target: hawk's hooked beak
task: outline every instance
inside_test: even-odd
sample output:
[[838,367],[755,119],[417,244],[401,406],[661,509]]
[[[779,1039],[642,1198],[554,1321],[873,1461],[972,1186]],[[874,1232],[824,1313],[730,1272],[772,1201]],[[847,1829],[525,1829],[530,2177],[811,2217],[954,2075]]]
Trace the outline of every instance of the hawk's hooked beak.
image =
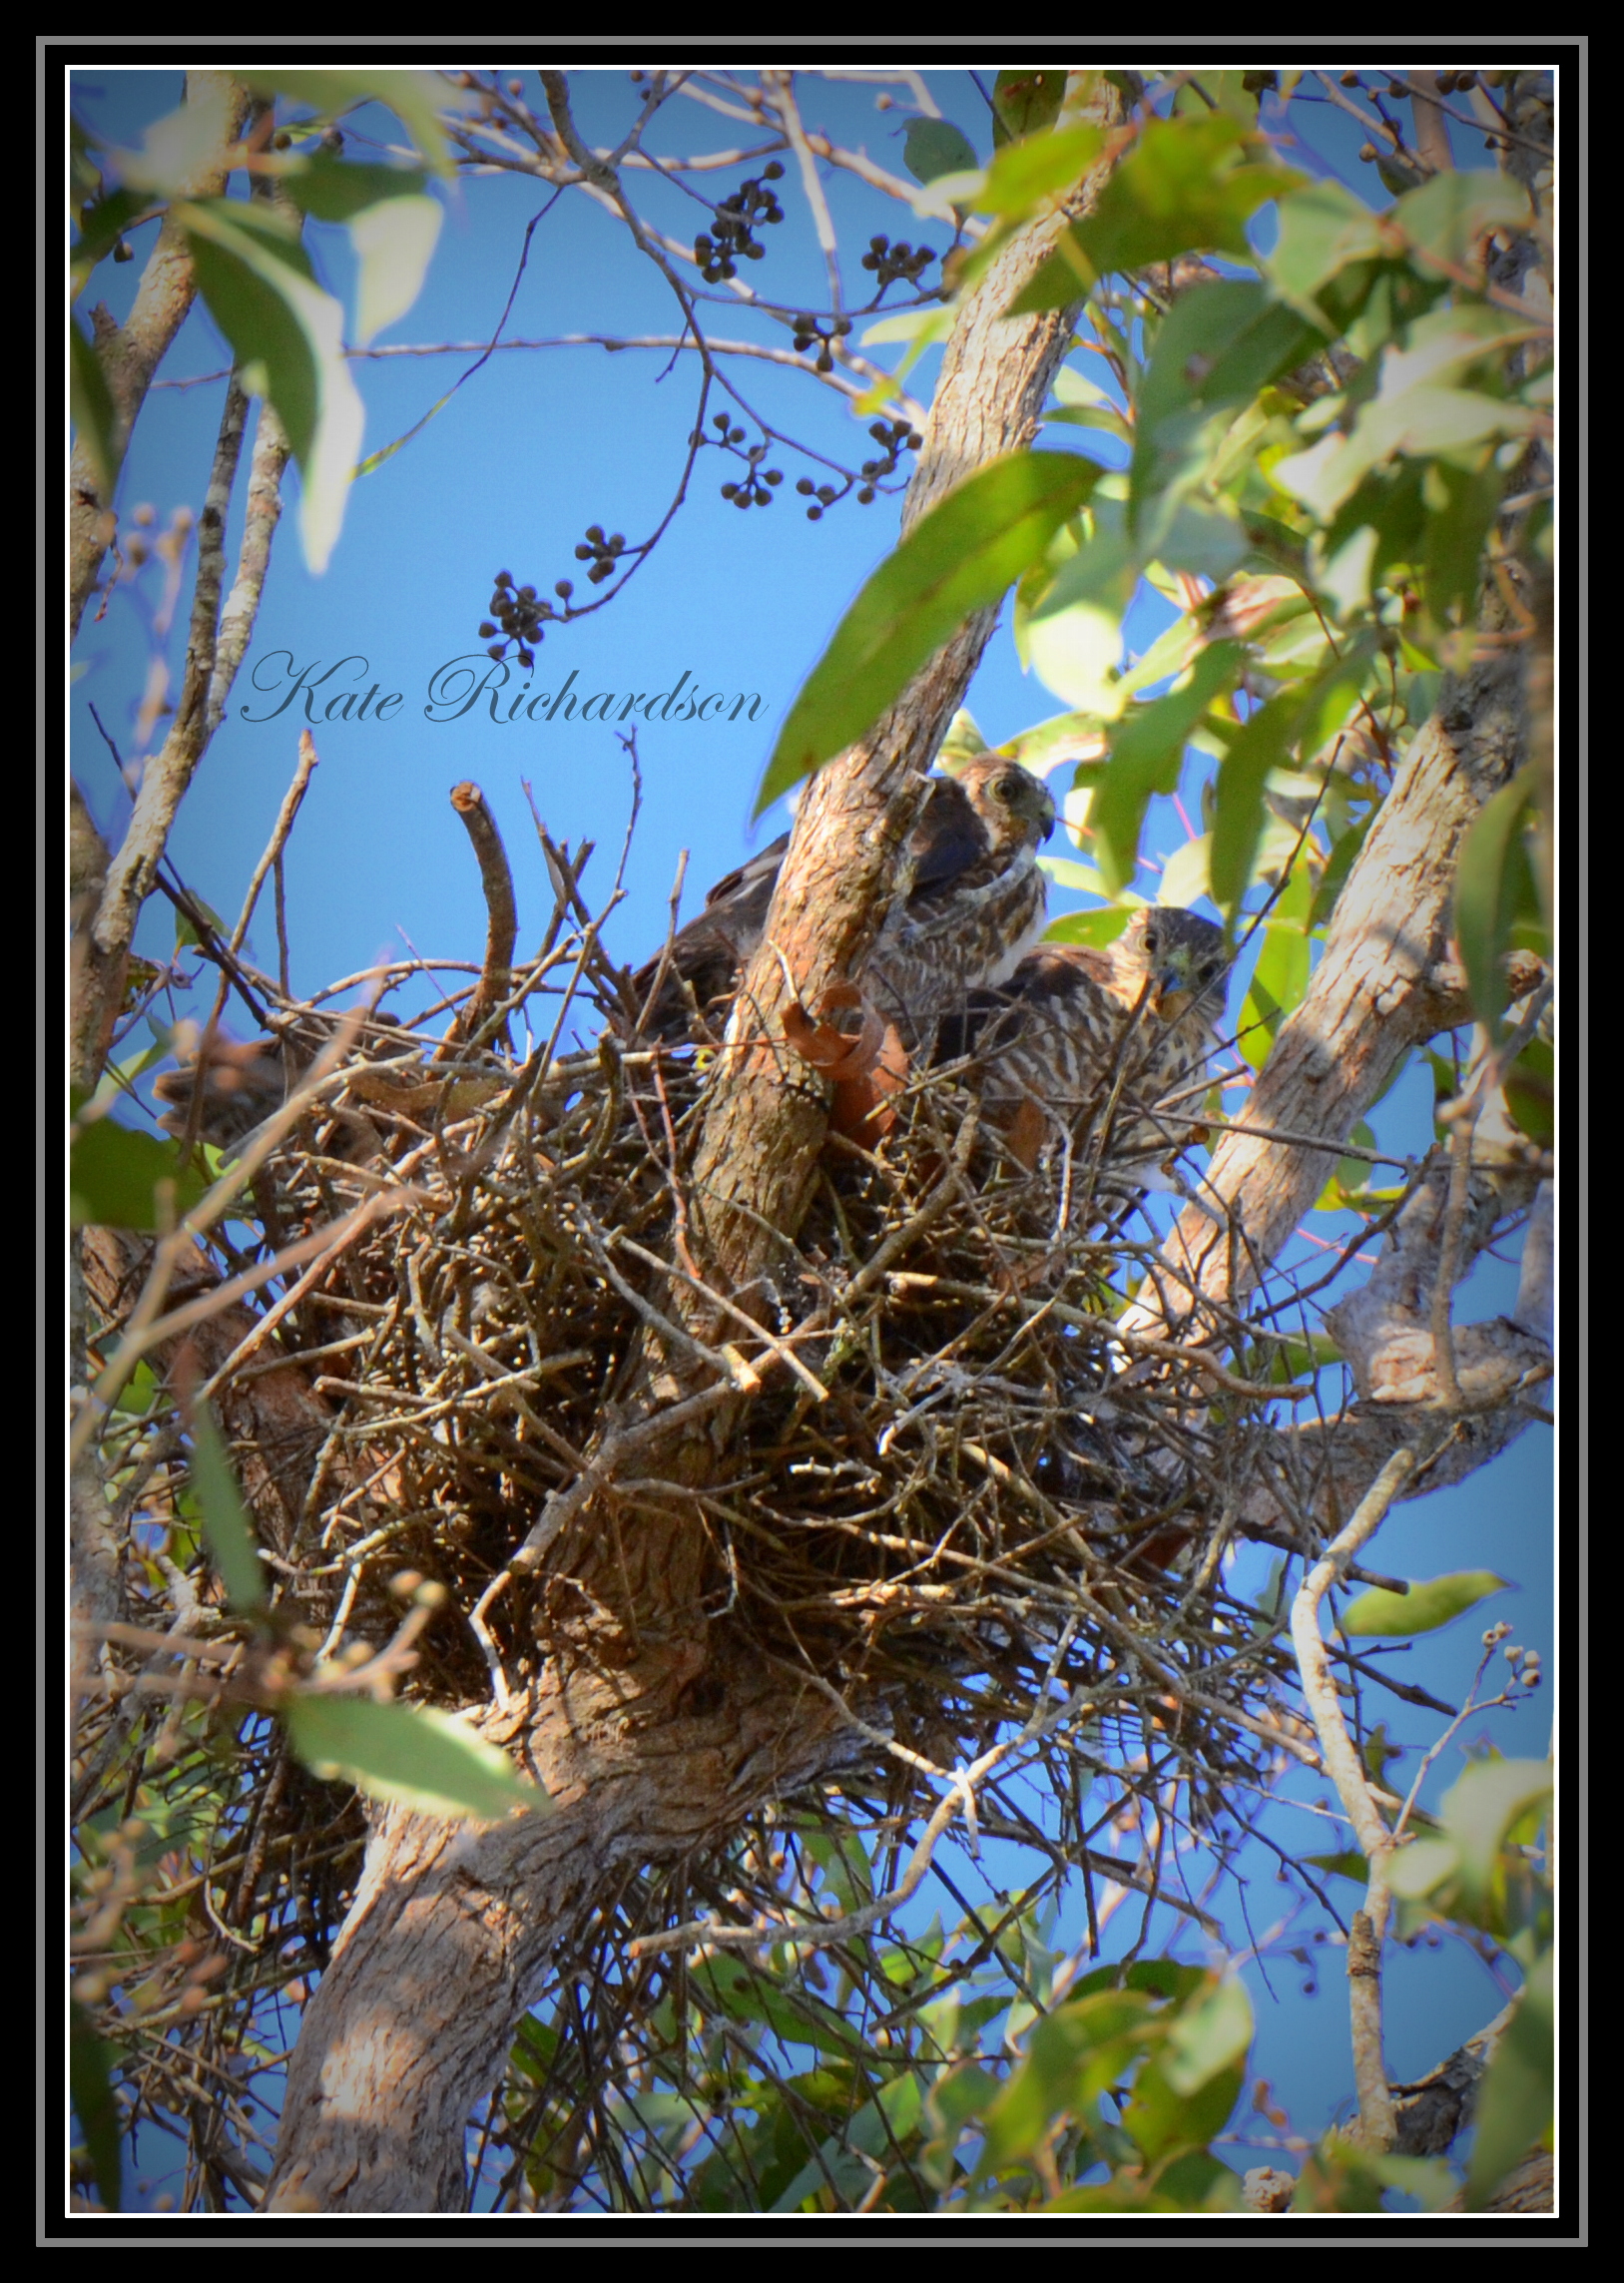
[[1179,1019],[1192,1004],[1194,995],[1177,967],[1170,964],[1157,977],[1152,992],[1152,1003],[1157,1014],[1163,1021],[1171,1024]]

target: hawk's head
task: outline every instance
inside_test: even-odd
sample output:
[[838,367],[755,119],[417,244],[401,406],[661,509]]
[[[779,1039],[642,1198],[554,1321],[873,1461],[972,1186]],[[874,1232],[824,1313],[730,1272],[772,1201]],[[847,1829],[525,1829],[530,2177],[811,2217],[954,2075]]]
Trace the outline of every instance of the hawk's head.
[[956,776],[989,838],[992,849],[1001,851],[1032,847],[1049,838],[1056,820],[1055,804],[1045,785],[1018,763],[989,754],[965,766]]
[[1222,929],[1196,913],[1177,906],[1153,906],[1137,911],[1118,942],[1117,955],[1125,978],[1137,990],[1147,984],[1150,1004],[1161,1019],[1172,1024],[1193,1009],[1197,1024],[1211,1029],[1224,1012],[1224,985],[1230,963]]

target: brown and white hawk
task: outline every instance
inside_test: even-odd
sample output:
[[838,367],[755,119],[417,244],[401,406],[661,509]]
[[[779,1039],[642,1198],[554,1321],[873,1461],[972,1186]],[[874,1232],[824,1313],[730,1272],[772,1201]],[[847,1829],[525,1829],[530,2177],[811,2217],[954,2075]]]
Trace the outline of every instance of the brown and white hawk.
[[[940,1015],[973,986],[1007,978],[1044,925],[1046,882],[1035,856],[1056,822],[1054,802],[1042,782],[1012,760],[990,755],[967,764],[957,776],[932,778],[924,810],[910,840],[905,878],[860,977],[861,992],[911,1047],[922,1043]],[[700,1009],[731,991],[760,943],[790,836],[786,835],[712,887],[703,910],[674,937],[670,958],[651,960],[634,979],[648,1028],[679,1034],[686,1022],[685,982]]]
[[981,1097],[1023,1163],[1032,1165],[1046,1140],[1065,1134],[1093,1146],[1105,1171],[1130,1171],[1137,1186],[1153,1181],[1156,1163],[1173,1155],[1188,1140],[1205,1073],[1218,1048],[1229,956],[1221,928],[1178,906],[1136,911],[1122,935],[1107,947],[1045,942],[1022,960],[1003,988],[971,990],[963,1010],[941,1026],[937,1060],[972,1055]]

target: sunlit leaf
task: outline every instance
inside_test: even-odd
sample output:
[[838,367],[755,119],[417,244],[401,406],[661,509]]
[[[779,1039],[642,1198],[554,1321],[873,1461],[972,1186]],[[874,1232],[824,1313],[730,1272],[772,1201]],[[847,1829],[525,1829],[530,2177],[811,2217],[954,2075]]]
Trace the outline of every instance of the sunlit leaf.
[[1552,1791],[1552,1765],[1547,1761],[1489,1758],[1470,1762],[1438,1805],[1442,1828],[1458,1850],[1462,1880],[1468,1895],[1486,1893],[1495,1875],[1498,1858],[1513,1828],[1545,1803]]
[[1064,914],[1050,922],[1045,931],[1044,941],[1081,943],[1101,947],[1115,940],[1123,931],[1132,915],[1131,908],[1107,905],[1103,907]]
[[227,87],[206,84],[201,92],[149,128],[140,151],[122,150],[114,154],[114,163],[124,184],[158,198],[175,198],[190,188],[212,159],[225,156],[231,97]]
[[245,84],[259,94],[280,94],[295,103],[306,104],[328,118],[361,103],[375,100],[394,112],[426,164],[438,175],[451,175],[450,152],[439,114],[447,99],[447,91],[432,73],[395,68],[373,69],[298,69],[276,66],[238,73]]
[[364,410],[343,354],[341,309],[313,281],[303,250],[267,227],[245,202],[221,201],[180,205],[174,215],[186,230],[201,292],[241,365],[254,368],[284,427],[302,478],[300,526],[307,563],[313,574],[323,570],[337,538],[364,425]]
[[1483,239],[1494,230],[1527,230],[1533,218],[1527,190],[1511,176],[1496,170],[1443,170],[1426,183],[1405,192],[1385,220],[1389,227],[1401,233],[1416,253],[1456,271],[1481,260]]
[[375,1702],[367,1697],[290,1692],[279,1707],[291,1742],[300,1759],[324,1780],[347,1780],[372,1797],[396,1802],[427,1814],[496,1819],[517,1807],[547,1813],[551,1805],[547,1793],[519,1778],[505,1755],[453,1715],[434,1708]]
[[[1223,115],[1147,123],[1137,141],[1104,186],[1094,212],[1072,225],[1068,237],[1093,277],[1139,270],[1188,252],[1211,251],[1252,259],[1245,223],[1266,202],[1298,187],[1303,176],[1274,162],[1268,145]],[[1065,306],[1078,295],[1074,265],[1058,253],[1046,261],[1010,306],[1009,315]]]
[[1096,465],[1067,455],[1027,452],[1009,455],[977,471],[932,509],[867,580],[791,709],[762,784],[756,813],[863,735],[915,673],[973,611],[996,602],[1044,551],[1057,530],[1085,504],[1101,472]]
[[1233,1974],[1220,1977],[1214,1988],[1197,2001],[1180,2009],[1158,2064],[1174,2091],[1185,2096],[1196,2092],[1222,2070],[1245,2057],[1255,2029],[1252,2005],[1244,1986]]
[[1447,1573],[1428,1580],[1411,1581],[1409,1593],[1401,1595],[1377,1587],[1356,1597],[1342,1614],[1341,1626],[1348,1635],[1358,1637],[1385,1636],[1406,1637],[1438,1629],[1507,1585],[1507,1581],[1488,1570]]
[[389,198],[356,214],[348,226],[358,265],[355,330],[356,346],[363,346],[411,307],[419,291],[440,232],[443,210],[431,197]]
[[[1199,2148],[1223,2131],[1233,2113],[1244,2084],[1244,2066],[1235,2060],[1208,2069],[1199,2082],[1180,2086],[1172,2077],[1173,2041],[1183,2020],[1172,2023],[1167,2044],[1138,2071],[1132,2096],[1122,2112],[1122,2125],[1141,2149],[1148,2164],[1156,2164],[1176,2150]],[[1248,2005],[1242,2053],[1250,2046],[1251,2015]]]

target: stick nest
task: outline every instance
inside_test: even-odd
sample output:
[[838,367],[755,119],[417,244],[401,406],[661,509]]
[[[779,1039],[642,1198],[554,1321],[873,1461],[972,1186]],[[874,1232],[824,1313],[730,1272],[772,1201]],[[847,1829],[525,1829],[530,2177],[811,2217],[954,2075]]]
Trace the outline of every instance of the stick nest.
[[[709,1542],[706,1617],[864,1710],[864,1759],[943,1770],[975,1757],[1012,1721],[1041,1733],[1067,1707],[1071,1747],[1116,1765],[1160,1734],[1209,1809],[1233,1776],[1258,1777],[1269,1750],[1254,1726],[1284,1665],[1222,1583],[1221,1558],[1271,1435],[1247,1328],[1185,1303],[1178,1349],[1123,1341],[1113,1328],[1126,1284],[1158,1271],[1156,1231],[1110,1174],[1109,1133],[1085,1131],[1026,1172],[979,1122],[972,1067],[915,1078],[895,1129],[873,1153],[831,1137],[805,1225],[754,1295],[708,1296],[695,1273],[692,1162],[717,1057],[607,1030],[591,1052],[453,1055],[393,1030],[350,1056],[345,1083],[271,1160],[279,1237],[335,1220],[381,1181],[409,1184],[409,1203],[359,1234],[277,1329],[283,1358],[301,1361],[332,1420],[300,1522],[275,1562],[310,1621],[374,1640],[400,1608],[385,1590],[404,1570],[443,1584],[448,1605],[423,1639],[411,1695],[463,1706],[582,1638],[601,1590],[582,1554],[650,1509],[688,1501]],[[662,1410],[733,1408],[727,1467],[694,1489],[661,1476],[647,1454]],[[491,1592],[527,1538],[543,1559]]]

